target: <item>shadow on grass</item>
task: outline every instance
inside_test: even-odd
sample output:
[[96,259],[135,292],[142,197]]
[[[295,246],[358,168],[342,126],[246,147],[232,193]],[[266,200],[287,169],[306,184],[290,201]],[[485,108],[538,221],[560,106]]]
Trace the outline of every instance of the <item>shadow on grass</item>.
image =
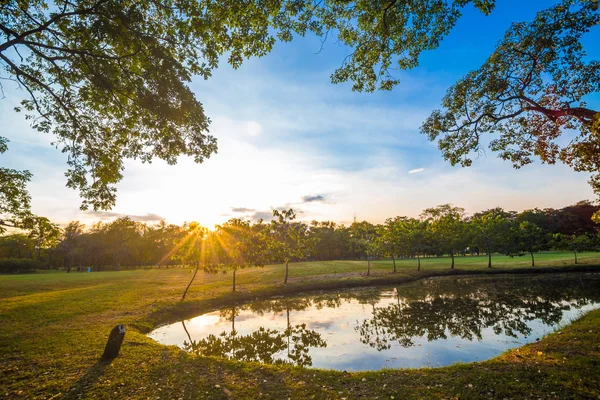
[[99,379],[103,374],[105,370],[112,362],[112,360],[98,360],[81,378],[70,387],[69,392],[65,395],[64,399],[69,400],[79,399],[86,396],[85,395]]

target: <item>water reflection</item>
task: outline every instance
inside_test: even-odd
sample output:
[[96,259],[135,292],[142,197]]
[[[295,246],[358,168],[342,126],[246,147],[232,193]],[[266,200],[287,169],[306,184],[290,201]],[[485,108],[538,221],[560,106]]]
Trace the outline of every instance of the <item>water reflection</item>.
[[388,367],[410,367],[447,365],[459,361],[466,362],[487,359],[508,349],[532,341],[582,313],[600,305],[600,276],[595,274],[509,277],[439,278],[393,288],[375,288],[329,293],[300,298],[284,298],[250,303],[208,314],[157,329],[149,335],[163,343],[180,345],[188,351],[200,355],[266,363],[290,363],[295,365],[354,370]]
[[[223,332],[217,336],[210,334],[206,338],[196,341],[192,339],[183,320],[181,322],[189,340],[183,342],[183,347],[186,351],[203,356],[216,356],[243,361],[254,361],[266,363],[289,363],[301,366],[312,366],[312,359],[309,353],[309,348],[317,348],[326,347],[326,343],[318,332],[307,328],[305,323],[292,325],[290,321],[290,311],[293,305],[298,309],[304,309],[311,304],[303,300],[297,301],[289,300],[283,300],[286,315],[287,327],[283,330],[269,329],[261,326],[257,330],[245,335],[240,335],[235,328],[235,319],[241,308],[235,307],[221,311],[219,316],[231,321],[231,332]],[[281,354],[285,351],[285,358],[276,358],[275,354]],[[270,307],[270,310],[280,310],[282,306]],[[264,310],[259,310],[260,315],[264,315]],[[305,304],[304,308],[300,305]]]
[[534,280],[531,285],[515,286],[513,282],[494,281],[485,283],[474,289],[474,280],[455,280],[450,286],[445,282],[433,280],[422,286],[429,293],[424,299],[417,299],[401,296],[400,291],[396,290],[396,303],[381,307],[375,307],[370,318],[366,319],[355,328],[360,335],[361,342],[379,350],[390,349],[394,341],[404,347],[414,346],[416,338],[425,338],[429,341],[457,337],[471,341],[482,340],[484,329],[491,328],[494,334],[516,338],[520,336],[529,337],[533,329],[528,323],[537,319],[548,326],[557,325],[561,320],[564,313],[572,308],[581,308],[598,300],[596,292],[586,290],[586,286],[577,287],[553,286],[544,281]]

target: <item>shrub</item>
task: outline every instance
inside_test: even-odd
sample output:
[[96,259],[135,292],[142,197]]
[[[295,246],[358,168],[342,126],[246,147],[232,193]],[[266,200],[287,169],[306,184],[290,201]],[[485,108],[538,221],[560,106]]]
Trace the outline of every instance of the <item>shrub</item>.
[[33,272],[41,266],[37,260],[31,259],[25,259],[9,258],[7,259],[0,259],[0,273],[22,273]]

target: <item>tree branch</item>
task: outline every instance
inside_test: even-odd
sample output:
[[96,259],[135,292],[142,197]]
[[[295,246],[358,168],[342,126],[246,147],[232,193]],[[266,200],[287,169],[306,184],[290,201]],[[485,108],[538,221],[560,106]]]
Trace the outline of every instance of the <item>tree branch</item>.
[[100,0],[92,6],[88,8],[80,10],[76,10],[69,12],[65,12],[66,8],[66,4],[62,12],[56,14],[48,20],[37,27],[19,34],[3,26],[0,27],[6,34],[17,35],[14,39],[9,40],[0,45],[0,53],[14,45],[21,43],[24,38],[43,31],[56,22],[61,19],[67,17],[79,15],[88,15],[93,14],[96,8],[109,0]]

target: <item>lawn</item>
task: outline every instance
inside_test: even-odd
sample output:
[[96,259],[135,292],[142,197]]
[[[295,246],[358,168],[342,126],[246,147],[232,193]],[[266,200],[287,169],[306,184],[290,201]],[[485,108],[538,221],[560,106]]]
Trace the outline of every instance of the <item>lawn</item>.
[[[446,398],[599,398],[600,391],[600,310],[594,311],[562,330],[535,343],[485,362],[432,369],[390,370],[375,372],[349,373],[225,361],[211,358],[194,358],[173,347],[159,345],[146,337],[144,332],[178,314],[196,314],[233,302],[257,297],[323,288],[385,282],[394,283],[450,273],[448,258],[423,259],[421,272],[416,271],[415,259],[397,261],[398,274],[391,274],[391,261],[373,262],[373,277],[365,278],[366,263],[354,261],[295,263],[290,265],[290,285],[282,287],[283,265],[241,271],[238,275],[238,293],[230,293],[230,276],[199,274],[184,304],[179,303],[182,291],[191,276],[186,269],[158,269],[116,272],[82,273],[40,273],[25,275],[0,276],[0,397],[53,399],[64,398],[160,398],[167,399],[190,398],[225,399],[261,398],[265,399]],[[552,252],[536,255],[536,269],[529,267],[529,257],[512,259],[495,255],[493,273],[566,270],[573,266],[572,254]],[[98,363],[109,331],[118,323],[126,323],[128,330],[120,357],[110,363]],[[487,257],[456,257],[456,273],[487,273]],[[600,253],[585,253],[580,256],[581,268],[600,268]]]

